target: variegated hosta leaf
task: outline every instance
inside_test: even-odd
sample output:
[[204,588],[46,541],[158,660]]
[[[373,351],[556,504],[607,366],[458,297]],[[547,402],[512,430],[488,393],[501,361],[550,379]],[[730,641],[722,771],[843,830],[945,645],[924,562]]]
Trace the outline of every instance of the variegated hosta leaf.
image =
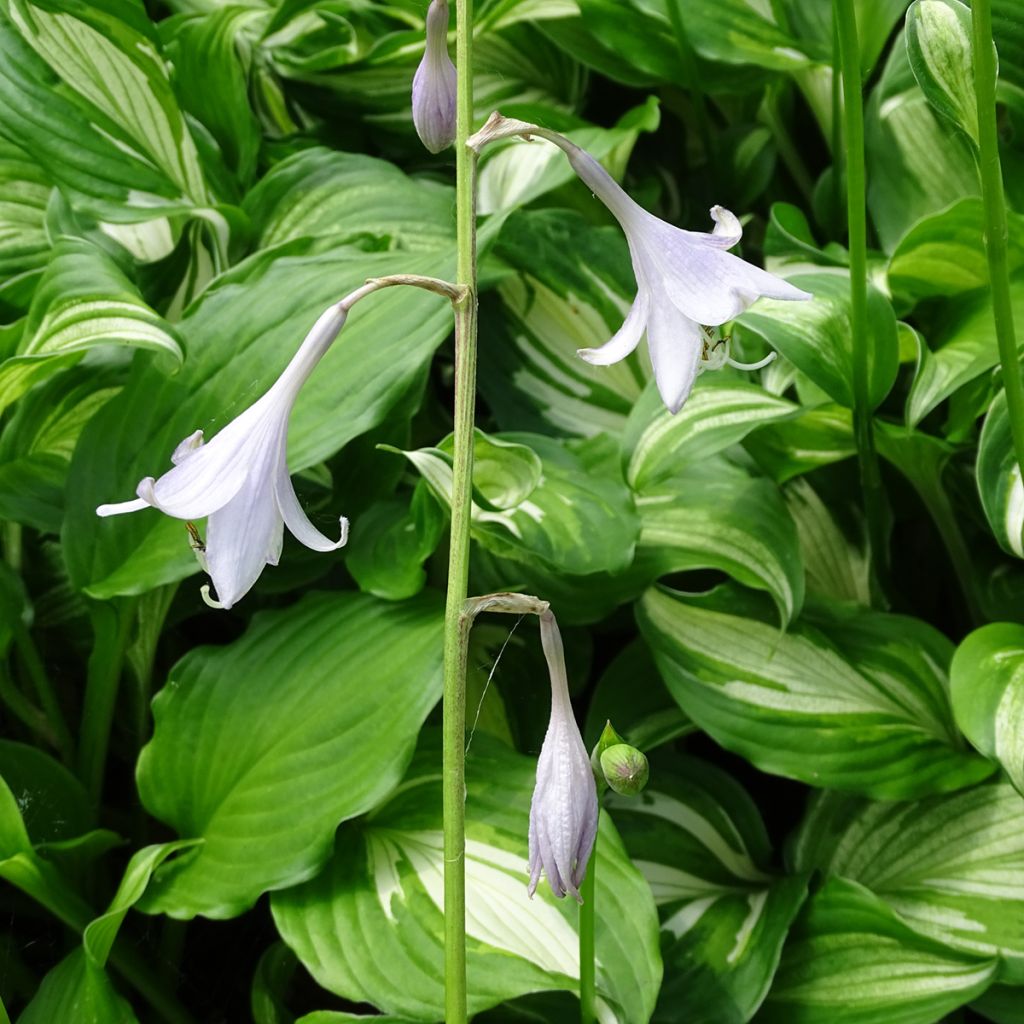
[[[552,144],[541,140],[528,141],[514,140],[508,143],[489,146],[482,157],[478,181],[478,213],[486,214],[512,210],[573,180],[575,176],[563,153]],[[600,160],[607,160],[614,156],[617,161],[625,161],[641,131],[652,131],[657,128],[660,118],[657,102],[652,96],[646,104],[624,115],[615,127],[607,129],[590,126],[567,131],[566,136]]]
[[855,615],[820,603],[784,633],[768,623],[765,606],[750,593],[723,587],[704,595],[685,595],[659,588],[647,591],[638,607],[639,624],[668,687],[687,714],[723,746],[746,757],[761,769],[808,783],[894,799],[964,787],[991,774],[992,765],[965,748],[953,725],[944,676],[952,651],[946,638],[917,619],[858,610]]
[[830,404],[804,410],[794,420],[786,420],[765,426],[745,439],[744,445],[761,468],[780,484],[794,477],[851,457],[856,454],[850,409]]
[[855,882],[833,878],[813,895],[794,925],[767,1000],[757,1018],[759,1024],[925,1024],[933,1024],[986,989],[995,975],[996,965],[992,959],[978,959],[963,955],[914,932],[881,900]]
[[[964,385],[997,366],[999,361],[991,301],[986,293],[952,305],[948,312],[948,324],[934,340],[934,348],[925,345],[924,339],[919,339],[922,347],[916,375],[908,397],[906,415],[908,424],[914,426],[941,403]],[[1015,318],[1024,317],[1024,280],[1019,275],[1010,282],[1010,294]]]
[[6,141],[0,139],[0,273],[5,281],[1,295],[10,291],[9,278],[39,271],[46,263],[50,245],[45,222],[47,205],[52,191],[52,185],[38,165],[31,160],[22,149]]
[[58,242],[34,296],[17,354],[0,363],[0,410],[14,401],[39,380],[53,372],[54,367],[74,360],[99,345],[118,345],[152,350],[167,355],[179,365],[185,356],[173,328],[143,301],[138,291],[108,254],[92,243],[67,237]]
[[[171,87],[154,29],[142,10],[110,0],[58,9],[26,0],[3,0],[6,19],[0,27],[5,74],[0,86],[0,122],[5,134],[20,145],[59,183],[101,214],[121,222],[148,220],[207,206],[211,201],[195,146]],[[53,87],[56,78],[64,84],[60,91]]]
[[1024,626],[1013,623],[992,623],[972,632],[961,643],[954,656],[950,673],[952,702],[958,726],[977,749],[1000,763],[1015,786],[1024,796]]
[[453,243],[453,223],[451,211],[454,200],[451,188],[436,183],[411,179],[392,163],[360,154],[339,152],[320,148],[304,149],[275,165],[245,197],[244,207],[251,217],[261,248],[307,236],[329,237],[333,244],[373,240],[374,247],[418,251],[445,248]]
[[996,397],[989,410],[980,437],[976,472],[979,494],[989,525],[1002,548],[1019,558],[1024,558],[1024,484],[1014,450],[1005,392]]
[[713,568],[727,573],[741,584],[769,592],[785,625],[799,612],[804,596],[804,570],[796,528],[776,484],[762,476],[756,476],[719,455],[683,468],[676,476],[648,485],[634,495],[641,525],[637,549],[637,569],[650,581],[683,570]]
[[621,327],[636,290],[625,241],[619,228],[590,226],[580,215],[563,210],[518,211],[504,224],[495,252],[518,272],[502,279],[498,289],[505,317],[496,326],[503,336],[480,348],[480,386],[502,428],[535,430],[562,435],[588,437],[603,431],[619,435],[648,375],[647,365],[637,355],[610,366],[593,366],[576,355],[577,349],[600,347]]
[[[538,562],[547,569],[572,575],[622,571],[631,564],[638,525],[631,494],[619,475],[587,469],[586,463],[569,443],[562,443],[542,435],[511,433],[489,437],[478,430],[477,445],[488,444],[491,456],[475,472],[471,535],[487,550],[500,557],[529,563]],[[518,500],[502,508],[490,501],[491,509],[480,503],[484,474],[493,478],[520,472],[524,450],[540,458],[541,474],[535,485]],[[435,449],[421,449],[404,453],[445,506],[450,507],[452,484],[450,437]]]
[[932,106],[978,144],[978,118],[974,82],[974,66],[970,9],[958,0],[915,0],[908,11],[906,22],[906,38],[909,61],[914,75]]
[[[852,409],[854,402],[852,384],[853,369],[850,324],[850,287],[847,272],[819,270],[792,276],[791,283],[812,293],[813,298],[805,303],[763,299],[737,319],[742,328],[754,332],[790,361],[834,401]],[[866,311],[867,328],[870,339],[868,385],[870,405],[873,409],[882,401],[892,387],[898,367],[898,345],[895,316],[888,299],[873,287],[869,287]]]
[[979,195],[979,182],[971,143],[965,134],[936,113],[912,75],[904,36],[901,32],[892,47],[881,80],[872,92],[865,111],[865,142],[868,186],[867,199],[869,212],[884,251],[892,253],[907,232],[923,218],[944,209],[967,196]]
[[316,873],[328,859],[337,823],[371,809],[398,782],[412,754],[416,735],[440,693],[439,607],[432,594],[393,604],[352,592],[312,595],[286,610],[260,613],[242,638],[227,646],[194,649],[172,669],[170,681],[154,701],[155,734],[140,756],[137,775],[140,796],[148,811],[184,836],[203,839],[201,846],[161,868],[145,898],[147,909],[186,919],[199,914],[220,918],[241,914],[266,890],[289,886]]
[[[334,858],[315,880],[273,895],[272,910],[280,934],[322,986],[348,999],[371,1003],[384,1011],[422,1021],[439,1021],[444,1015],[443,927],[443,837],[441,829],[441,784],[437,736],[426,735],[410,772],[389,803],[339,831]],[[543,881],[532,901],[526,892],[528,814],[536,763],[478,735],[467,764],[466,846],[468,999],[470,1014],[525,992],[578,988],[578,906],[571,900],[556,901]],[[656,910],[647,884],[629,860],[609,816],[604,813],[596,849],[597,983],[601,1024],[641,1024],[650,1018],[661,979]]]
[[814,489],[805,479],[795,479],[786,486],[783,493],[787,508],[796,526],[805,572],[808,593],[816,597],[842,601],[853,601],[866,606],[871,605],[871,566],[864,537],[858,519],[856,527],[857,536],[853,538],[844,530]]
[[805,877],[783,878],[771,872],[769,841],[756,807],[740,786],[712,765],[687,757],[654,762],[651,787],[638,798],[610,797],[608,801],[629,853],[652,887],[662,923],[662,950],[667,972],[653,1020],[667,1024],[738,1024],[750,1020],[767,993],[790,924],[806,895]]
[[741,377],[722,372],[701,375],[682,409],[675,416],[668,412],[655,387],[649,386],[633,408],[622,437],[623,450],[628,459],[627,480],[636,491],[648,491],[655,483],[676,475],[682,467],[699,462],[741,441],[760,426],[792,419],[800,413],[800,407],[787,399],[771,394],[752,382]]
[[875,802],[834,793],[816,795],[791,851],[797,870],[820,870],[860,883],[889,904],[910,927],[958,953],[982,959],[1001,957],[1001,979],[1017,984],[1024,982],[1024,800],[1010,784],[998,780],[962,791],[908,803]]

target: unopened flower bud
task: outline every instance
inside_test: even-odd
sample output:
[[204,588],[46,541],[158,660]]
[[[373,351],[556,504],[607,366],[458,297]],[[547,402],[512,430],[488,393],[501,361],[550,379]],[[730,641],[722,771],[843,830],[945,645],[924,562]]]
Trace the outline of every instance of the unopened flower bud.
[[605,781],[600,759],[604,751],[616,745],[625,743],[624,739],[613,727],[610,720],[606,720],[606,724],[596,744],[591,751],[590,758],[593,774],[601,792],[603,792]]
[[636,748],[621,742],[608,748],[600,756],[601,767],[605,779],[612,790],[621,795],[630,796],[639,794],[646,786],[649,778],[649,765],[646,756]]
[[448,54],[447,39],[449,12],[447,0],[432,0],[426,15],[426,48],[413,80],[412,102],[413,120],[417,132],[425,147],[432,153],[439,153],[453,143],[456,130],[456,95],[457,71]]

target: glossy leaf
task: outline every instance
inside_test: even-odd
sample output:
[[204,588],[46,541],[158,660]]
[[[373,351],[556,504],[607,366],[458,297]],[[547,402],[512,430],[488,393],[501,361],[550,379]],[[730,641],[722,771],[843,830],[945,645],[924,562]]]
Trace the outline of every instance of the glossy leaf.
[[284,612],[262,612],[242,638],[229,646],[194,650],[172,670],[170,681],[154,702],[155,734],[141,756],[138,771],[139,792],[150,813],[201,845],[162,867],[145,899],[146,909],[185,918],[197,915],[232,917],[251,906],[262,892],[291,885],[316,873],[330,855],[333,834],[339,822],[369,810],[398,782],[412,752],[415,736],[440,691],[439,606],[431,595],[397,605],[354,594],[312,595]]
[[77,1024],[139,1024],[131,1007],[118,993],[104,971],[90,963],[83,950],[77,948],[44,978],[36,995],[18,1019],[18,1024],[53,1024],[58,1021],[73,1021]]
[[[321,985],[346,998],[371,1003],[385,1012],[428,1022],[443,1016],[443,849],[440,822],[441,798],[436,743],[427,741],[393,799],[370,816],[344,828],[332,862],[318,879],[274,895],[271,908],[280,933]],[[536,763],[478,735],[467,765],[467,967],[470,1014],[522,993],[553,989],[575,990],[578,984],[577,908],[571,901],[558,901],[544,888],[531,901],[526,894],[527,819]],[[630,862],[609,818],[604,814],[596,850],[598,994],[605,1020],[626,1023],[650,1017],[661,974],[655,909],[647,884]]]
[[783,633],[769,623],[754,597],[725,587],[701,596],[684,595],[659,588],[647,591],[638,607],[639,624],[668,687],[685,712],[723,746],[750,759],[758,768],[815,785],[866,793],[889,799],[962,788],[991,774],[991,765],[961,747],[948,703],[945,673],[952,651],[947,640],[924,623],[904,617],[860,611],[855,615],[821,605]]
[[711,765],[687,757],[653,762],[651,786],[637,799],[613,797],[608,801],[629,852],[649,882],[659,907],[666,973],[653,1021],[721,1024],[749,1021],[768,992],[790,924],[806,896],[805,878],[783,878],[771,872],[769,842],[756,807],[739,784]]
[[1024,977],[1024,826],[1024,802],[1010,784],[995,782],[962,791],[910,803],[874,802],[828,793],[815,797],[792,849],[797,870],[819,869],[859,883],[884,900],[913,929],[959,955],[983,960],[1001,958],[1000,978],[1020,984]]
[[953,658],[950,677],[952,702],[958,726],[977,749],[986,756],[999,761],[1014,785],[1024,794],[1024,626],[1007,623],[992,623],[974,631],[961,642]]
[[1005,394],[1000,394],[991,405],[984,423],[978,449],[977,476],[978,489],[989,526],[1003,549],[1019,558],[1024,558],[1024,485],[1014,451]]

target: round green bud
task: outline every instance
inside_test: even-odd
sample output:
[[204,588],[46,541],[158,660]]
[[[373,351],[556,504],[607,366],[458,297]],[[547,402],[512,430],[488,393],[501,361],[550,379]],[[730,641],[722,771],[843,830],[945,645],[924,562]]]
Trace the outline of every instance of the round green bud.
[[649,777],[649,766],[647,758],[640,750],[627,744],[621,743],[605,749],[600,756],[602,773],[608,785],[614,792],[628,796],[639,794],[646,787]]

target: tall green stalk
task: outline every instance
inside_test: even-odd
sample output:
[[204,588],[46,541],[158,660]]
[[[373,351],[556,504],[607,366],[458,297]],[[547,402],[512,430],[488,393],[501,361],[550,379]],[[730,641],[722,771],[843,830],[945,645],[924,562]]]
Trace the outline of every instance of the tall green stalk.
[[466,294],[455,304],[455,395],[450,549],[445,622],[443,712],[443,769],[445,972],[446,1024],[465,1024],[467,1017],[465,945],[465,756],[465,690],[466,652],[460,624],[468,590],[473,442],[477,360],[475,198],[476,154],[465,145],[472,129],[472,0],[456,0],[456,65],[458,73],[456,137],[457,284],[466,287]]
[[596,919],[595,897],[596,887],[597,847],[598,837],[595,842],[588,864],[588,869],[580,890],[583,902],[579,909],[580,1024],[593,1024],[597,1021],[596,994],[595,925]]
[[1007,254],[1008,231],[996,123],[996,64],[992,33],[990,0],[975,0],[972,4],[973,48],[979,139],[979,169],[985,217],[985,241],[995,326],[1012,437],[1018,466],[1024,474],[1024,396],[1011,301]]
[[866,314],[867,290],[866,194],[862,84],[857,26],[853,0],[833,0],[843,88],[846,166],[846,183],[850,276],[852,356],[854,408],[853,415],[861,483],[873,559],[877,571],[883,570],[887,562],[887,545],[884,498],[874,436],[869,390],[869,343]]

